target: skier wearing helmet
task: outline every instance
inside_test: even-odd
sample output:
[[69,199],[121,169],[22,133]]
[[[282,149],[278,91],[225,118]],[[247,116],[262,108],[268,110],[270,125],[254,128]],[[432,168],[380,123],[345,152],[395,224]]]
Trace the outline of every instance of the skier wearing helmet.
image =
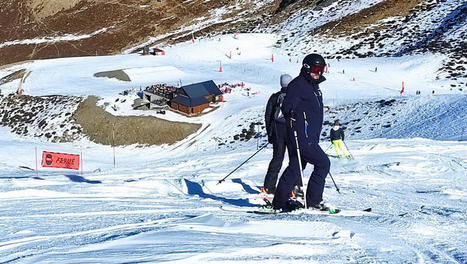
[[324,58],[318,54],[309,54],[304,58],[299,76],[298,76],[289,83],[286,95],[281,108],[286,120],[287,130],[286,142],[289,155],[289,164],[283,173],[279,181],[272,204],[275,210],[290,211],[304,206],[295,200],[289,200],[289,195],[293,189],[296,182],[300,181],[302,171],[308,162],[314,165],[314,169],[308,182],[306,193],[306,203],[307,207],[326,211],[327,207],[322,202],[322,198],[326,177],[329,172],[330,166],[330,160],[318,144],[322,128],[323,118],[323,105],[322,94],[318,85],[326,79],[322,75],[326,64]]
[[274,194],[276,187],[278,175],[281,169],[286,149],[286,128],[285,121],[280,110],[280,107],[285,96],[288,84],[292,80],[292,76],[283,73],[280,77],[281,90],[271,95],[267,103],[265,114],[265,121],[268,138],[268,142],[273,145],[273,156],[269,164],[266,176],[265,175],[264,186],[261,190],[261,193]]

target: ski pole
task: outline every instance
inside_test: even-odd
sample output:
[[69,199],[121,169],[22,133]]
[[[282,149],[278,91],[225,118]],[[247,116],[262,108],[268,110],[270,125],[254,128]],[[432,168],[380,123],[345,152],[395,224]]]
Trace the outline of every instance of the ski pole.
[[342,141],[344,144],[348,153],[349,153],[352,159],[354,159],[354,157],[347,146],[345,142],[346,141]]
[[219,184],[223,182],[228,177],[243,165],[254,156],[262,150],[269,144],[267,142],[265,145],[258,150],[246,160],[238,166],[232,171],[222,179],[218,181],[217,185],[218,184]]
[[340,191],[337,185],[336,186],[336,182],[335,182],[333,177],[330,171],[329,174],[331,178],[338,193],[340,193]]
[[[297,148],[297,152],[299,167],[302,183],[304,194],[306,194],[306,190],[303,173],[301,159],[300,150],[298,142],[298,138],[296,130],[294,130],[294,134]],[[304,205],[306,209],[307,207],[307,203],[305,198],[304,200]]]
[[334,144],[331,143],[324,152],[328,152],[326,151],[330,149],[329,148]]

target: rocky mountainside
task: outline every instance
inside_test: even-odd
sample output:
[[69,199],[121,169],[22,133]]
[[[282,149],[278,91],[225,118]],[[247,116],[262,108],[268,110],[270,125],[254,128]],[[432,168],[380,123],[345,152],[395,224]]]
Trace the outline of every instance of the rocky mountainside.
[[[283,33],[283,45],[293,54],[302,51],[304,46],[314,50],[319,50],[329,58],[351,58],[379,56],[400,56],[430,52],[444,54],[446,58],[437,78],[447,78],[452,80],[452,87],[465,88],[465,84],[467,59],[464,54],[467,46],[464,40],[467,36],[467,2],[455,0],[414,0],[402,1],[396,0],[374,1],[361,1],[318,1],[323,2],[334,2],[320,11],[304,8],[294,13],[292,17],[274,27],[275,31]],[[457,80],[463,80],[460,84]]]
[[[212,32],[223,30],[223,24],[231,22],[236,17],[247,16],[250,10],[262,13],[259,9],[264,6],[269,7],[270,1],[237,1],[242,3],[235,5],[234,1],[223,0],[213,1],[195,0],[182,2],[175,0],[64,0],[5,0],[0,2],[0,65],[32,59],[78,56],[90,56],[120,53],[146,41],[151,37],[158,36],[165,36],[160,40],[169,41],[179,41],[190,37],[194,30],[189,27],[196,23],[201,23],[205,25],[196,34],[208,34]],[[218,22],[209,23],[218,17],[232,17]]]
[[22,136],[32,136],[54,142],[69,142],[80,138],[82,129],[73,119],[73,113],[83,99],[79,97],[64,96],[56,95],[39,97],[26,95],[18,96],[12,95],[4,96],[0,94],[0,125],[10,128],[12,132]]
[[291,56],[301,56],[316,49],[331,58],[345,58],[379,56],[398,56],[429,51],[445,54],[447,58],[439,73],[439,78],[465,78],[465,66],[467,62],[463,53],[465,49],[467,2],[456,0],[244,0],[222,0],[216,1],[194,0],[187,1],[165,0],[31,0],[5,0],[0,2],[0,65],[32,59],[79,56],[105,55],[126,52],[138,52],[146,45],[154,46],[183,41],[195,37],[211,36],[217,34],[240,32],[271,32],[282,36],[276,45],[285,47]]

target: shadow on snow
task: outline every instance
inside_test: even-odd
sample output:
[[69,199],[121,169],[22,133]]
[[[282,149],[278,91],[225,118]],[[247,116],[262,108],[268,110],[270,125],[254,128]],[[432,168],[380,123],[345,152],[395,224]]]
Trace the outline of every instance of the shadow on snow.
[[184,179],[188,192],[189,195],[197,195],[202,198],[215,200],[216,201],[221,201],[221,202],[237,206],[257,206],[257,205],[250,203],[248,199],[229,199],[227,198],[214,195],[205,193],[203,190],[202,186],[198,183]]
[[76,175],[64,175],[67,177],[72,181],[75,182],[85,183],[94,184],[98,184],[102,183],[101,181],[89,180],[84,178],[84,177]]

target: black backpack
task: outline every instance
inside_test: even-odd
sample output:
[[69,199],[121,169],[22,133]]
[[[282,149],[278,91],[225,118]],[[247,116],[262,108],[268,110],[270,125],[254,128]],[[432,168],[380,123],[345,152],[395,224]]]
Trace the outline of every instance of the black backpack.
[[286,122],[282,112],[281,109],[282,104],[284,99],[286,95],[286,93],[281,92],[278,97],[277,100],[275,107],[274,117],[274,121],[286,124],[284,123]]

